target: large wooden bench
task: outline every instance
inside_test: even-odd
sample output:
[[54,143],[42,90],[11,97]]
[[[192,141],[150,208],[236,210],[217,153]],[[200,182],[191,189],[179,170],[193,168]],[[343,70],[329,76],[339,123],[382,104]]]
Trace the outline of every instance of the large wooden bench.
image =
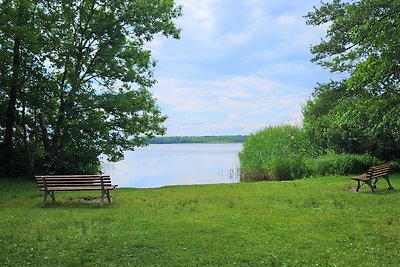
[[354,180],[358,182],[358,183],[356,191],[358,192],[362,185],[366,184],[371,188],[372,192],[375,192],[376,186],[376,184],[380,178],[384,178],[387,182],[389,186],[389,189],[394,189],[390,182],[389,178],[390,164],[382,164],[384,165],[374,166],[369,168],[367,172],[359,176],[351,178]]
[[70,191],[93,190],[97,190],[101,191],[101,206],[103,206],[104,198],[107,197],[109,203],[110,201],[110,192],[108,191],[115,189],[117,185],[111,185],[111,179],[109,175],[39,175],[35,176],[38,186],[44,193],[43,206],[45,206],[49,194],[53,201],[55,201],[55,197],[54,193],[57,191]]

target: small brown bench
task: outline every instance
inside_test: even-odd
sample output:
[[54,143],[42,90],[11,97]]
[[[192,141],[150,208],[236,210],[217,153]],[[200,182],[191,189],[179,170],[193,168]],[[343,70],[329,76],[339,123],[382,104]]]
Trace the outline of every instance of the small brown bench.
[[39,175],[35,176],[38,186],[44,193],[43,206],[45,206],[49,194],[53,201],[55,201],[55,197],[54,193],[57,191],[71,191],[94,190],[101,190],[101,206],[103,206],[104,198],[107,197],[109,203],[110,201],[110,192],[108,191],[115,189],[117,185],[111,185],[111,179],[109,175]]
[[375,192],[376,186],[376,184],[380,178],[384,178],[387,182],[389,186],[389,189],[393,190],[394,189],[390,182],[389,178],[390,164],[382,164],[384,165],[374,166],[369,168],[367,172],[359,176],[355,177],[354,177],[350,180],[354,180],[358,182],[358,185],[356,191],[358,192],[361,186],[365,184],[366,184],[371,188],[372,192]]

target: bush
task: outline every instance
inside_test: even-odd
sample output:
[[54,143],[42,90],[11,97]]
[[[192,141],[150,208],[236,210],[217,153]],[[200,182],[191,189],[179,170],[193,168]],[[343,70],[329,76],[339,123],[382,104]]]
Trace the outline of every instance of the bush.
[[307,164],[311,174],[316,175],[339,175],[356,174],[365,172],[369,167],[384,163],[374,157],[367,154],[360,155],[354,154],[327,154],[316,158],[307,160]]
[[391,163],[391,171],[399,173],[400,171],[400,159],[396,159],[398,160],[393,160]]
[[280,126],[276,127],[269,127],[249,136],[244,143],[243,150],[240,156],[241,181],[277,180],[290,180],[300,178],[309,174],[310,172],[306,159],[317,155],[316,149],[312,145],[307,136],[304,130],[298,127],[290,126]]

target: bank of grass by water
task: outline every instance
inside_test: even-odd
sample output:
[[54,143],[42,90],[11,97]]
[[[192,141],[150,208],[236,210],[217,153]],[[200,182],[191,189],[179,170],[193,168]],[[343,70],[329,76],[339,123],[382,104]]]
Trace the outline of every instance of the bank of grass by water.
[[390,175],[396,190],[388,191],[384,180],[379,182],[376,194],[370,193],[366,186],[358,193],[354,192],[355,182],[348,176],[317,177],[292,181],[168,187],[153,189],[117,189],[112,192],[112,203],[101,209],[97,201],[87,200],[86,196],[96,197],[96,192],[68,192],[56,194],[57,202],[41,209],[42,195],[36,187],[35,182],[22,179],[0,179],[0,261],[3,266],[218,266],[397,266],[400,262],[399,242],[400,238],[400,174]]

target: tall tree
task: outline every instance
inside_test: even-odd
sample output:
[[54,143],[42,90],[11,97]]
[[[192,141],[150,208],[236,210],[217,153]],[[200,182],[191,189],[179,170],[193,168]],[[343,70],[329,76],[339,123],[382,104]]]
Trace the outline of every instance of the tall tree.
[[[50,156],[52,169],[62,171],[66,169],[82,169],[81,162],[86,162],[88,166],[98,166],[98,156],[102,153],[107,154],[113,161],[122,158],[122,151],[144,145],[147,138],[165,133],[161,123],[165,120],[148,90],[155,82],[152,73],[152,68],[155,64],[149,51],[145,49],[145,44],[151,40],[155,34],[178,37],[180,33],[171,20],[180,15],[180,8],[175,6],[173,1],[154,0],[150,1],[95,1],[91,1],[64,1],[58,5],[52,5],[54,14],[61,14],[54,23],[59,26],[52,33],[57,50],[48,55],[53,67],[53,74],[57,77],[59,94],[57,114],[48,124],[52,133],[50,151],[46,151]],[[81,151],[80,156],[83,160],[76,161],[76,149]],[[74,168],[73,161],[79,165]]]
[[38,17],[42,28],[41,34],[43,49],[36,55],[46,69],[42,76],[45,81],[43,88],[37,88],[42,94],[37,94],[31,90],[23,90],[25,98],[18,101],[24,107],[20,113],[21,118],[29,118],[32,123],[22,135],[31,139],[40,137],[34,132],[40,129],[41,135],[43,156],[46,160],[41,171],[64,172],[91,172],[97,170],[99,163],[99,155],[103,154],[108,155],[111,160],[118,160],[122,158],[124,150],[132,150],[136,147],[145,145],[147,139],[166,132],[162,124],[166,118],[162,114],[149,90],[154,83],[153,70],[155,62],[146,46],[156,35],[179,37],[179,30],[172,21],[181,15],[181,8],[171,0],[71,0],[49,1],[42,0],[35,6],[42,10],[42,16]]
[[339,73],[343,80],[318,86],[313,97],[304,108],[305,126],[321,144],[328,148],[332,148],[337,151],[362,153],[367,152],[386,158],[400,158],[400,34],[400,1],[394,0],[373,0],[345,1],[335,0],[330,3],[322,4],[321,8],[316,8],[306,16],[308,25],[327,25],[327,38],[311,48],[311,52],[315,55],[312,61],[326,68],[335,73]]
[[0,168],[10,172],[14,169],[14,157],[13,153],[15,134],[15,130],[17,122],[17,111],[18,103],[17,99],[23,87],[38,77],[36,72],[38,71],[35,55],[40,49],[37,40],[39,27],[35,19],[37,12],[36,5],[37,1],[30,1],[22,0],[14,1],[10,0],[0,2],[0,11],[2,15],[0,19],[0,44],[1,50],[0,54],[1,64],[0,72],[1,86],[0,90],[4,97],[4,101],[0,103],[4,116],[3,120],[0,121],[0,127],[3,131],[2,134],[0,154],[1,162]]

